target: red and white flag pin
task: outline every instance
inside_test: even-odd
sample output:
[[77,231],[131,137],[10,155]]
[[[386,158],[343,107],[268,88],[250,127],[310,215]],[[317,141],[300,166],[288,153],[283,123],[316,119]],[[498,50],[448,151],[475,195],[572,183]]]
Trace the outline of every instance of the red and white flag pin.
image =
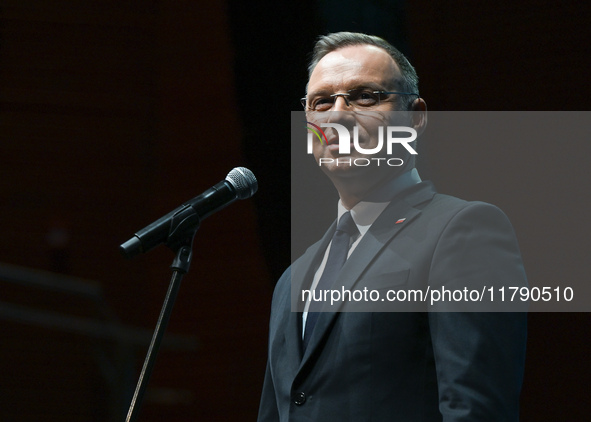
[[399,224],[404,222],[406,219],[407,218],[402,218],[398,220],[394,223],[396,224]]

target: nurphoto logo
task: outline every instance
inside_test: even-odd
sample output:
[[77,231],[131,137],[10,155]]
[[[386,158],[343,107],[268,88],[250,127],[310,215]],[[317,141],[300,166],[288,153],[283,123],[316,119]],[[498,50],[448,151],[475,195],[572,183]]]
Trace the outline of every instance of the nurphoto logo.
[[[338,135],[338,154],[347,155],[351,154],[351,147],[353,147],[358,153],[371,156],[381,152],[385,144],[387,155],[392,155],[393,147],[396,144],[401,144],[411,155],[417,155],[416,150],[409,144],[417,140],[417,133],[414,128],[403,126],[377,126],[377,145],[372,148],[365,148],[360,145],[359,138],[359,129],[357,125],[353,127],[352,137],[349,128],[337,123],[321,123],[318,125],[308,121],[307,148],[307,153],[312,155],[313,149],[314,135],[321,144],[328,145],[329,143],[327,136],[323,128],[333,128]],[[370,157],[362,157],[358,158],[319,158],[319,165],[336,163],[336,165],[348,163],[348,165],[367,166],[373,162],[377,164],[384,163],[390,166],[401,166],[405,162],[400,158]],[[407,134],[408,136],[401,137],[400,134]]]

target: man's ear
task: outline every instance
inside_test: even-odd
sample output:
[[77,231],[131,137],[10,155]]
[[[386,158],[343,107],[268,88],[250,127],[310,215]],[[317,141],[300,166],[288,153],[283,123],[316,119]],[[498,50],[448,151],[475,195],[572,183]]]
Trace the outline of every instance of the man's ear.
[[413,127],[416,131],[418,136],[422,134],[425,129],[427,125],[427,107],[426,103],[421,97],[415,99],[411,105],[412,117],[412,123]]

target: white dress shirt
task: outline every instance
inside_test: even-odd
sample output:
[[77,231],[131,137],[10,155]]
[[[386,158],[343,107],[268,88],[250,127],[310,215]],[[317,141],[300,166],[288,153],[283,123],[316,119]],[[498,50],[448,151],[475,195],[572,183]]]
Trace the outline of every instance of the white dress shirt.
[[[353,220],[358,228],[359,236],[352,238],[347,257],[351,255],[371,226],[394,198],[400,193],[407,188],[422,181],[416,169],[412,170],[401,175],[380,188],[369,197],[367,201],[362,201],[358,203],[351,209],[347,210],[339,199],[338,204],[338,222],[343,214],[350,210]],[[331,244],[330,242],[324,254],[323,259],[314,276],[310,289],[311,293],[315,290],[324,270],[330,251]],[[308,300],[305,305],[302,315],[302,339],[304,335],[307,317],[310,304],[310,300]]]

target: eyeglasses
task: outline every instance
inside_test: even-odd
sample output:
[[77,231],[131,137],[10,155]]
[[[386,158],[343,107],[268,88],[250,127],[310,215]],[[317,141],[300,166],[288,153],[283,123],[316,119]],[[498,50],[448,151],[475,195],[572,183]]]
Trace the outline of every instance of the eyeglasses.
[[373,91],[365,88],[349,90],[345,93],[337,93],[326,96],[318,96],[310,98],[305,97],[300,100],[305,110],[310,111],[329,111],[333,106],[337,97],[342,96],[347,106],[356,109],[370,109],[374,107],[379,106],[382,101],[387,101],[391,95],[411,95],[419,97],[418,93],[382,91]]

